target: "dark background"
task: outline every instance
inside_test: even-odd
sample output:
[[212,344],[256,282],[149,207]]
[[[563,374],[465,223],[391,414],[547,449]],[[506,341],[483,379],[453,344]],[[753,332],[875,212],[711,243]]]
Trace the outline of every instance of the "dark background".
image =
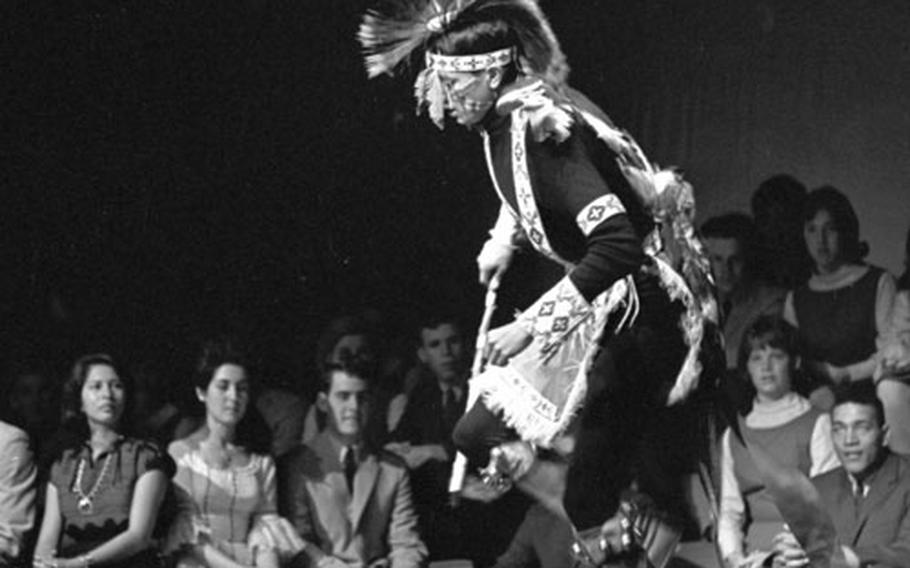
[[[194,339],[215,329],[235,329],[252,337],[274,375],[296,375],[309,368],[314,340],[330,316],[368,306],[379,308],[396,329],[408,331],[413,312],[435,304],[475,322],[483,303],[472,262],[497,211],[477,135],[450,125],[441,135],[427,119],[414,117],[411,78],[366,80],[354,35],[365,0],[122,1],[5,1],[0,8],[0,192],[0,306],[2,341],[8,357],[40,353],[63,362],[86,350],[111,349],[132,357],[184,361]],[[747,206],[749,192],[770,174],[789,170],[813,185],[839,181],[857,202],[866,227],[874,225],[879,262],[896,271],[910,209],[905,186],[910,174],[910,49],[908,4],[905,0],[733,2],[716,0],[542,1],[573,67],[573,83],[637,136],[656,161],[685,165],[698,190],[703,214]],[[502,318],[523,305],[556,274],[525,254],[502,294]]]

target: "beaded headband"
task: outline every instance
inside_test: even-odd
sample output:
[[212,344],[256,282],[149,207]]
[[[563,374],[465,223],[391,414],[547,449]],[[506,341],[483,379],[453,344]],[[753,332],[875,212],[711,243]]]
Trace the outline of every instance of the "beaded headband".
[[444,55],[426,52],[426,65],[438,71],[453,72],[472,72],[505,66],[512,62],[515,57],[515,48],[511,47],[487,53],[468,55]]

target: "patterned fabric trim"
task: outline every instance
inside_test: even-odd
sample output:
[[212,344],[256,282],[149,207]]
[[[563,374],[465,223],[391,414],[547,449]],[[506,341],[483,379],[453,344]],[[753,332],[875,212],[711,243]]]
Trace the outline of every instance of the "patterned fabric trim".
[[463,55],[459,56],[435,54],[430,52],[426,52],[426,66],[438,71],[453,72],[474,72],[507,65],[514,60],[515,49],[511,47],[483,54]]
[[614,194],[607,194],[597,198],[584,207],[576,217],[576,222],[582,232],[586,237],[603,221],[615,215],[622,213],[626,211],[619,198]]
[[[632,324],[637,308],[637,296],[631,276],[618,281],[589,305],[575,290],[578,298],[563,305],[549,307],[547,298],[571,293],[562,286],[574,287],[566,278],[523,315],[535,329],[532,344],[510,360],[506,367],[490,366],[470,381],[470,391],[473,397],[475,392],[492,411],[501,413],[507,425],[516,430],[522,439],[547,448],[566,431],[583,403],[587,390],[587,375],[610,315],[622,309],[624,313],[620,326]],[[560,310],[577,310],[574,319],[560,320]]]
[[550,350],[583,321],[592,315],[592,307],[579,292],[570,278],[566,276],[559,281],[555,286],[545,293],[530,307],[517,318],[524,328],[537,338],[542,338],[542,347],[545,353]]

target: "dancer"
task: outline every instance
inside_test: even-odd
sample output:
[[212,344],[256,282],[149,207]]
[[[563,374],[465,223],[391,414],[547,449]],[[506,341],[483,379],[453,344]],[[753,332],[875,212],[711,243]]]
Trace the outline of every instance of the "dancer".
[[[577,529],[595,528],[595,544],[581,549],[588,558],[632,555],[635,543],[629,530],[617,530],[619,516],[604,522],[620,510],[620,494],[634,487],[650,498],[636,497],[623,510],[641,509],[643,503],[657,503],[661,529],[677,526],[685,511],[679,479],[686,461],[679,433],[685,433],[686,409],[678,405],[699,383],[701,339],[716,325],[717,313],[708,276],[709,269],[691,227],[694,210],[691,187],[672,171],[656,174],[637,144],[588,99],[565,84],[569,67],[543,14],[533,0],[459,0],[424,2],[402,0],[366,14],[359,33],[370,77],[394,71],[414,53],[422,52],[427,64],[414,85],[418,103],[441,128],[447,111],[456,122],[482,134],[491,176],[503,206],[478,260],[481,283],[506,270],[516,247],[523,240],[566,268],[566,276],[510,324],[491,331],[485,351],[487,369],[470,381],[481,397],[456,427],[455,441],[470,458],[482,460],[495,447],[496,464],[526,490],[539,497],[561,496],[567,515]],[[574,442],[562,496],[560,479],[534,459],[535,447],[557,455],[567,446],[559,443],[569,431]]]

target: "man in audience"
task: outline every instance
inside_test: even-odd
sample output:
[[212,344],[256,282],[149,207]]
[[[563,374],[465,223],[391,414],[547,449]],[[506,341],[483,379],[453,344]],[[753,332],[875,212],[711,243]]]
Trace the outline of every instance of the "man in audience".
[[386,446],[401,456],[412,470],[417,470],[434,461],[439,467],[433,467],[447,482],[450,463],[455,453],[451,437],[454,425],[464,412],[467,393],[466,381],[468,368],[467,359],[468,351],[459,325],[452,319],[435,316],[420,326],[417,354],[422,370],[410,394],[406,408],[393,437],[398,442]]
[[23,551],[24,535],[32,529],[35,520],[36,470],[27,435],[21,430],[5,422],[0,421],[0,567],[16,563]]
[[451,437],[455,424],[464,412],[467,394],[468,350],[459,325],[454,319],[441,316],[430,316],[419,325],[417,353],[422,371],[408,398],[405,410],[392,437],[394,441],[385,447],[405,459],[412,474],[415,498],[422,532],[425,537],[433,559],[462,557],[463,539],[459,513],[449,507],[448,483],[455,452]]
[[[423,369],[411,392],[404,412],[392,437],[396,441],[385,447],[397,453],[407,462],[412,474],[414,493],[422,534],[426,540],[432,560],[468,558],[478,565],[489,566],[507,545],[527,506],[524,496],[514,491],[491,502],[488,494],[478,490],[481,484],[474,475],[469,475],[458,507],[452,507],[448,486],[456,451],[451,437],[455,424],[463,414],[466,407],[470,352],[459,323],[453,316],[429,315],[424,318],[418,329],[417,355]],[[487,464],[470,464],[470,472]]]
[[736,369],[739,346],[744,332],[762,315],[779,315],[782,311],[786,290],[765,284],[758,279],[754,264],[753,248],[755,231],[752,219],[747,215],[740,213],[730,213],[708,219],[700,228],[711,264],[724,323],[723,328],[727,365],[727,369]]
[[[344,365],[354,361],[358,367],[365,368],[371,376],[378,377],[380,372],[379,337],[374,325],[363,315],[342,315],[332,319],[319,337],[316,348],[316,369],[321,375],[329,365]],[[387,434],[385,412],[388,397],[386,393],[381,392],[378,384],[372,384],[373,403],[369,430],[374,440],[384,441]],[[317,406],[311,406],[305,418],[302,441],[306,443],[315,437],[324,427],[324,417],[318,411]]]
[[[821,506],[832,519],[838,538],[837,543],[849,566],[858,568],[869,566],[898,568],[910,566],[910,460],[889,451],[885,446],[887,427],[884,421],[884,409],[872,385],[867,382],[846,383],[837,393],[831,413],[833,442],[842,467],[816,477],[812,480],[820,496]],[[805,551],[790,532],[785,532],[776,537],[774,563],[777,568],[804,566],[808,561]]]
[[280,476],[281,513],[293,523],[307,545],[294,561],[299,566],[313,565],[322,568],[365,567],[379,564],[395,568],[419,567],[425,565],[427,550],[419,536],[407,468],[395,455],[372,448],[365,436],[370,409],[371,375],[355,361],[338,366],[329,365],[324,374],[324,382],[315,402],[327,417],[325,428],[306,445],[294,449],[282,460]]

